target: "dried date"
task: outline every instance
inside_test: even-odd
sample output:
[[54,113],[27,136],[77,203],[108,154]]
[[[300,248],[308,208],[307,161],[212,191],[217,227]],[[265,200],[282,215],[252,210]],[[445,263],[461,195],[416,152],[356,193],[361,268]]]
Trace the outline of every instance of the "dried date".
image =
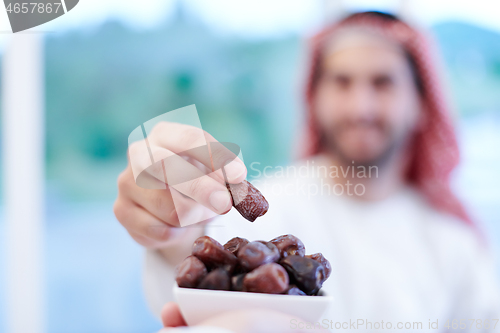
[[316,261],[322,265],[323,265],[325,272],[325,280],[328,279],[331,273],[331,266],[329,261],[324,257],[322,253],[314,253],[316,254],[307,255],[306,257],[310,258]]
[[318,295],[323,283],[331,274],[331,266],[327,259],[320,253],[305,255],[305,245],[296,237],[289,234],[277,237],[268,242],[260,240],[251,242],[244,238],[234,237],[223,246],[212,238],[207,236],[199,237],[193,245],[192,255],[186,258],[176,269],[176,281],[179,287],[240,291],[294,295]]
[[244,291],[243,280],[244,280],[245,274],[240,274],[233,276],[231,279],[231,290],[236,291]]
[[201,289],[222,290],[230,290],[230,279],[229,274],[226,270],[221,268],[217,268],[206,275],[203,279],[197,287]]
[[275,238],[270,242],[274,244],[279,249],[282,259],[290,255],[294,255],[305,256],[305,247],[301,240],[294,236],[289,234],[283,235]]
[[307,294],[294,285],[290,285],[287,291],[286,292],[287,295],[293,295],[304,296]]
[[224,249],[236,255],[240,248],[241,248],[250,242],[247,239],[238,237],[235,237],[230,240],[224,245]]
[[261,265],[278,261],[280,257],[277,248],[271,243],[259,241],[255,241],[249,243],[240,249],[238,253],[238,257],[239,263],[246,271],[250,271],[256,268]]
[[207,270],[204,264],[197,258],[193,256],[189,256],[177,267],[176,272],[176,281],[179,287],[195,288],[207,274]]
[[218,242],[212,238],[208,236],[203,236],[198,238],[195,242],[193,246],[192,254],[202,261],[206,266],[210,270],[214,268],[222,267],[231,273],[233,271],[238,261],[235,255],[225,250],[223,246]]
[[259,217],[264,215],[268,211],[269,205],[267,201],[263,195],[250,183],[245,180],[241,183],[237,184],[227,184],[228,189],[231,194],[233,202],[233,205],[242,216],[251,222],[253,222]]
[[289,256],[281,260],[280,263],[286,270],[290,276],[291,280],[303,291],[307,294],[310,295],[317,293],[321,287],[325,279],[325,271],[323,266],[316,261],[310,258],[293,255],[294,256]]
[[280,265],[276,263],[268,263],[270,264],[265,264],[257,268],[244,276],[243,285],[246,291],[253,292],[268,293],[277,294],[282,293],[288,289],[289,277],[285,269]]

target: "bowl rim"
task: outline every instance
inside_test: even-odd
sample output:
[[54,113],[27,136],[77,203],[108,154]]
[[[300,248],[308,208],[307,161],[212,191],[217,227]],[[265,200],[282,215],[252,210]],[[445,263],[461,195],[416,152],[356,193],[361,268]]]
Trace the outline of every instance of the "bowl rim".
[[205,294],[207,295],[214,294],[224,295],[228,297],[241,297],[241,296],[253,298],[264,298],[272,297],[277,299],[285,297],[288,299],[290,298],[299,299],[310,302],[314,302],[333,301],[333,296],[329,295],[322,289],[320,291],[321,295],[316,296],[300,295],[275,294],[265,293],[249,292],[222,290],[201,289],[195,288],[179,287],[176,282],[174,282],[173,291],[174,295],[180,292],[197,293]]

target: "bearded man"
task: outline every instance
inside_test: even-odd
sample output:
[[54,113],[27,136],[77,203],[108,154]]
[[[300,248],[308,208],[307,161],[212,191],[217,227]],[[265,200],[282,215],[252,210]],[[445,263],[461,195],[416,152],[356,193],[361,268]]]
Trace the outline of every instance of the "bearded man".
[[[162,317],[165,326],[182,326],[184,322],[175,303],[165,303],[173,300],[174,266],[189,254],[194,239],[206,233],[222,243],[235,236],[268,240],[282,234],[295,234],[306,244],[308,253],[323,252],[334,270],[322,288],[335,299],[323,318],[332,323],[362,320],[366,322],[391,322],[393,329],[400,322],[422,322],[422,330],[432,330],[428,323],[437,321],[442,332],[447,321],[468,322],[466,331],[476,330],[467,319],[490,320],[499,318],[499,299],[492,258],[484,238],[450,189],[449,175],[460,159],[449,110],[444,100],[428,41],[422,33],[392,15],[375,12],[364,12],[351,15],[320,32],[311,41],[311,63],[306,92],[307,110],[303,135],[300,140],[302,156],[293,166],[322,170],[375,167],[377,172],[369,177],[342,171],[332,177],[330,172],[288,173],[283,177],[261,179],[258,186],[271,204],[269,212],[251,225],[232,211],[225,214],[231,207],[231,198],[224,188],[208,181],[200,181],[182,194],[221,216],[204,227],[180,228],[169,190],[143,190],[135,184],[130,165],[119,178],[119,195],[115,205],[116,216],[136,241],[148,248],[145,267],[144,285],[149,303],[154,312]],[[245,311],[212,319],[209,325],[236,332],[259,332],[262,323],[285,323],[282,313]],[[179,137],[186,138],[188,127],[170,122],[151,139],[162,149],[179,152]],[[226,170],[229,183],[240,183],[246,176],[247,170],[241,160],[235,160]],[[269,331],[296,331],[287,326],[278,326]],[[358,191],[347,193],[348,184],[357,185]],[[299,187],[316,191],[286,191]],[[377,329],[367,326],[355,331],[372,331]]]

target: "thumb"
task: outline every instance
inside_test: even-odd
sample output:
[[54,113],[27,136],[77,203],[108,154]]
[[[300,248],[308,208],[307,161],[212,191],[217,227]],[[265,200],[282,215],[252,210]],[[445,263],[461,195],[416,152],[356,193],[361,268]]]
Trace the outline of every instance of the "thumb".
[[181,313],[177,304],[178,303],[172,302],[167,302],[163,307],[161,311],[161,318],[162,322],[165,327],[172,327],[187,326],[187,325]]

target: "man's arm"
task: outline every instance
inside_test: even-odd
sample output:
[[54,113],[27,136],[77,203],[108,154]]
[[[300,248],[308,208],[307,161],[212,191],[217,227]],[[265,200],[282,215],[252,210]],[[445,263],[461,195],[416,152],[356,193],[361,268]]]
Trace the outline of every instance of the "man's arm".
[[160,312],[164,304],[174,300],[172,291],[175,281],[175,267],[185,258],[191,254],[192,245],[197,238],[205,234],[205,226],[195,225],[179,229],[184,233],[174,238],[161,249],[146,249],[143,273],[143,286],[145,293],[146,299],[151,310],[157,318],[160,318]]
[[473,249],[467,257],[463,259],[464,264],[463,269],[459,277],[461,281],[456,292],[458,296],[458,301],[455,308],[450,317],[450,322],[455,319],[459,322],[463,319],[467,326],[466,331],[477,332],[489,332],[496,323],[496,329],[500,329],[500,296],[500,291],[498,282],[499,278],[496,273],[494,257],[491,251],[483,244],[479,242],[474,242]]

